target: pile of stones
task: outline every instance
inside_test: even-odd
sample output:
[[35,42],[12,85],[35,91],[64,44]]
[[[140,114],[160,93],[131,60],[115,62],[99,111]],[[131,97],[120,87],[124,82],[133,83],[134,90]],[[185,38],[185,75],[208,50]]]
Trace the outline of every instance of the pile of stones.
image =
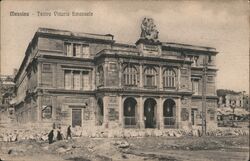
[[[201,129],[165,129],[161,130],[155,129],[111,129],[99,128],[100,129],[89,128],[89,129],[77,127],[72,129],[72,137],[80,137],[103,138],[122,138],[145,137],[174,137],[191,136],[195,136],[197,137],[201,135]],[[37,127],[31,128],[11,128],[13,129],[5,128],[0,128],[0,141],[10,142],[17,141],[25,140],[48,141],[48,134],[52,128],[45,128],[41,129]],[[207,135],[210,136],[249,136],[249,129],[245,128],[218,128],[207,131]],[[64,140],[66,136],[67,127],[62,127],[61,130]]]

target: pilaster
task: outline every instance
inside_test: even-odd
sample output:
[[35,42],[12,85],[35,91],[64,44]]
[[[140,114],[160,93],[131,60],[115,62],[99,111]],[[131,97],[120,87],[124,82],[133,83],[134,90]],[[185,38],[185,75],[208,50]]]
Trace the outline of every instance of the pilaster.
[[41,83],[41,75],[42,77],[41,73],[41,70],[42,66],[41,68],[42,65],[39,61],[37,69],[37,80],[38,86],[39,86],[43,85]]
[[91,70],[92,74],[92,81],[91,79],[92,84],[92,88],[90,89],[95,90],[96,86],[96,68],[93,68],[92,72]]
[[159,98],[158,98],[157,102],[158,106],[157,111],[157,119],[158,117],[157,121],[157,125],[159,129],[163,129],[164,128],[163,117],[163,108],[162,97],[161,97]]
[[123,126],[123,107],[122,100],[122,96],[118,96],[118,101],[119,115],[119,123],[122,128]]
[[139,124],[140,128],[145,128],[144,121],[144,115],[143,100],[141,95],[139,98],[139,102],[138,100],[139,104],[139,107],[138,105],[139,111],[138,109],[139,113]]
[[108,98],[109,97],[105,96],[103,98],[103,106],[104,114],[103,118],[104,116],[103,120],[103,124],[105,128],[108,128]]
[[140,81],[139,86],[141,88],[143,88],[143,67],[141,63],[139,67],[139,71],[140,77],[139,76],[140,80],[139,83]]
[[159,69],[159,89],[162,90],[163,89],[163,85],[162,74],[162,66],[160,66]]
[[177,126],[179,126],[181,121],[181,115],[180,117],[181,107],[181,98],[177,98],[175,102],[176,102],[176,120]]

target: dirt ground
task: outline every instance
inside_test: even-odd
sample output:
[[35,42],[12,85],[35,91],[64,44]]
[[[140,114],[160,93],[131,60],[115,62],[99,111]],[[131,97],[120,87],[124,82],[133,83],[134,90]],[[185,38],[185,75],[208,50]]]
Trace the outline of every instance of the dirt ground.
[[208,161],[249,161],[249,136],[237,136],[217,137],[213,137],[208,137],[155,137],[133,138],[87,138],[89,137],[74,138],[68,141],[66,140],[59,141],[49,145],[47,142],[39,142],[32,140],[13,142],[0,142],[0,157],[2,161],[88,161],[92,160],[101,161],[144,161]]

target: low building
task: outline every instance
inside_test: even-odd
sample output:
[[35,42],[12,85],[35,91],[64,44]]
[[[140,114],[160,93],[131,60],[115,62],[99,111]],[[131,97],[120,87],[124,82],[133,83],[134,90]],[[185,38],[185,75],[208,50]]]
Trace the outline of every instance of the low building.
[[220,89],[216,91],[219,99],[218,103],[219,107],[223,108],[224,107],[231,107],[233,106],[237,108],[241,108],[248,109],[249,103],[249,98],[248,94],[245,93],[245,91],[240,92],[236,92],[231,90],[226,90]]
[[[18,123],[40,123],[41,126],[46,124],[59,123],[63,125],[67,125],[87,127],[122,128],[188,128],[201,125],[202,97],[202,86],[206,85],[207,126],[216,126],[216,113],[217,101],[215,81],[216,73],[215,59],[217,52],[214,48],[167,42],[162,42],[158,40],[158,32],[154,26],[150,27],[152,19],[144,19],[142,25],[142,31],[139,39],[134,45],[119,43],[114,40],[114,36],[110,34],[102,35],[96,34],[76,33],[68,31],[44,28],[39,28],[35,34],[27,49],[22,63],[15,78],[16,86],[16,103],[15,107]],[[207,77],[206,84],[202,83],[204,71],[206,69]],[[206,61],[208,67],[204,68],[204,60]]]

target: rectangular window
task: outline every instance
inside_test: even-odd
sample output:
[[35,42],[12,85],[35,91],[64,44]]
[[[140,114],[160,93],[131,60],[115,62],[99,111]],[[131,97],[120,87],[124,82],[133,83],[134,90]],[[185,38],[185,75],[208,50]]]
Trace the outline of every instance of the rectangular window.
[[110,71],[114,71],[117,70],[117,64],[115,63],[109,63],[109,69]]
[[73,54],[72,48],[73,50],[72,45],[71,43],[67,43],[65,44],[66,48],[66,55],[69,56],[73,56],[73,55],[72,52]]
[[89,90],[90,88],[89,74],[88,72],[83,72],[82,77],[83,82],[82,80],[83,85],[83,89],[85,90]]
[[80,109],[72,109],[72,127],[80,126],[81,128],[82,124],[82,110]]
[[81,57],[81,45],[79,44],[74,44],[73,47],[73,56],[77,57]]
[[69,56],[77,57],[81,57],[83,50],[82,45],[80,44],[67,43],[65,44],[66,48],[66,55]]
[[[51,86],[52,86],[53,80],[52,69],[51,64],[42,64],[41,81],[41,85],[43,86],[48,86],[46,87]],[[28,78],[30,78],[29,75]]]
[[65,89],[71,89],[71,71],[67,70],[65,70],[64,77],[64,83]]
[[52,64],[42,64],[42,72],[46,73],[51,72],[52,72],[51,65]]
[[207,82],[214,82],[214,77],[212,76],[207,76]]
[[89,46],[85,45],[82,45],[82,54],[84,58],[88,58],[89,56]]
[[153,76],[147,75],[146,78],[146,85],[149,86],[153,86]]
[[199,81],[197,80],[193,80],[192,83],[192,90],[196,96],[197,94],[198,96],[199,86]]
[[74,71],[73,74],[73,89],[76,90],[80,90],[80,72],[78,71]]

